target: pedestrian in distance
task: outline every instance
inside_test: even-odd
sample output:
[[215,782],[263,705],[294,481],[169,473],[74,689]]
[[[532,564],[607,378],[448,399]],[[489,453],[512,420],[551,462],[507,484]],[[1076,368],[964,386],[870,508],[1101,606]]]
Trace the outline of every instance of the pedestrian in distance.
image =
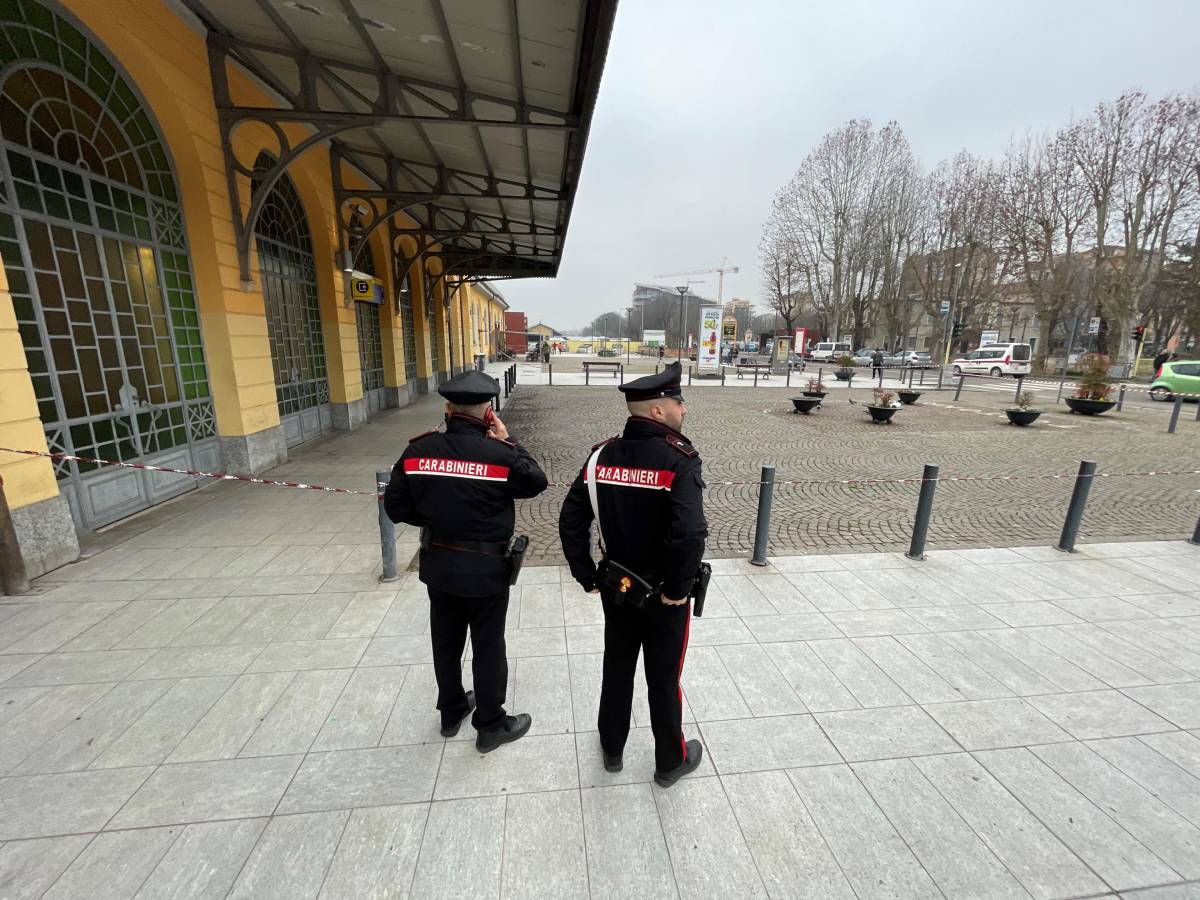
[[665,346],[661,345],[658,348],[658,356],[659,362],[663,360],[665,356]]
[[548,341],[544,341],[542,345],[542,361],[547,364],[549,363],[551,354],[550,345]]
[[[702,557],[708,532],[703,509],[703,485],[700,456],[682,432],[686,409],[680,388],[682,366],[676,361],[660,372],[621,385],[630,415],[621,435],[596,445],[564,501],[559,520],[560,538],[572,575],[587,592],[600,595],[605,621],[602,678],[598,725],[603,763],[608,772],[620,772],[629,731],[639,651],[643,659],[655,749],[655,782],[667,788],[700,765],[702,743],[684,738],[680,681],[689,634],[692,596],[702,606],[704,586]],[[602,560],[598,566],[591,554],[591,523],[596,520]]]
[[884,364],[884,357],[882,352],[879,348],[875,348],[871,355],[872,378],[881,377]]
[[[499,393],[498,381],[475,369],[452,378],[438,390],[445,399],[445,431],[434,430],[412,439],[392,471],[384,497],[385,512],[391,520],[421,527],[419,578],[427,587],[430,603],[430,627],[442,736],[454,737],[469,714],[477,731],[476,748],[485,753],[523,736],[532,725],[529,714],[509,715],[504,708],[508,671],[504,633],[510,585],[515,583],[528,539],[512,541],[515,523],[514,499],[535,497],[547,488],[547,478],[531,455],[511,438],[504,423],[492,411],[491,402]],[[473,691],[464,691],[460,663],[469,631],[472,644]]]
[[1153,360],[1153,371],[1156,376],[1163,366],[1165,364],[1171,359],[1172,354],[1165,350],[1156,355]]

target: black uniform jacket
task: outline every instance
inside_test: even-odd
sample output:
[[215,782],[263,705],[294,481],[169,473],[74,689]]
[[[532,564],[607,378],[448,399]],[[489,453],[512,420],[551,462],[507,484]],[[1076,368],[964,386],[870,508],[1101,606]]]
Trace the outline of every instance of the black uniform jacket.
[[[489,596],[507,589],[509,565],[498,545],[511,539],[515,522],[514,499],[535,497],[547,488],[547,478],[532,456],[514,442],[486,438],[488,424],[477,418],[456,414],[448,417],[445,432],[431,432],[413,439],[394,467],[384,496],[385,510],[391,520],[430,528],[434,545],[420,553],[420,580],[430,587],[462,596]],[[498,546],[467,551],[436,546],[439,542],[492,544]]]
[[[663,582],[662,592],[672,599],[683,598],[691,586],[701,562],[708,532],[703,510],[703,487],[700,456],[685,436],[657,422],[636,416],[628,418],[623,435],[603,444],[597,467],[597,491],[605,548],[609,557],[653,584]],[[559,523],[560,537],[573,577],[589,590],[595,586],[596,566],[591,554],[590,525],[594,518],[585,481],[586,461],[564,501]]]

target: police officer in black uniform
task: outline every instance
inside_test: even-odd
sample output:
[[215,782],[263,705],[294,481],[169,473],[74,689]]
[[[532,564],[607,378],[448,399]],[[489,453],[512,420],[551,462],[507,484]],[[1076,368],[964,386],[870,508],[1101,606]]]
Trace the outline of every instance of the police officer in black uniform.
[[598,568],[591,555],[591,526],[593,511],[586,480],[586,465],[570,489],[559,518],[560,539],[573,576],[588,592],[600,592],[605,618],[605,646],[598,726],[605,769],[621,771],[623,750],[629,731],[638,655],[642,651],[655,746],[656,782],[667,788],[699,765],[703,748],[698,740],[684,740],[682,725],[682,693],[679,682],[688,640],[691,607],[688,597],[702,560],[707,532],[704,510],[700,455],[681,432],[686,412],[680,388],[681,366],[677,361],[659,373],[621,385],[630,413],[622,435],[596,446],[596,492],[605,556],[657,588],[640,607],[623,601],[620,589],[598,588]]
[[[491,410],[491,400],[500,392],[497,380],[474,370],[455,376],[438,390],[447,399],[445,432],[435,430],[413,439],[393,469],[385,494],[385,511],[393,522],[405,522],[422,527],[419,578],[427,586],[431,604],[431,632],[443,736],[453,737],[471,710],[477,748],[484,753],[524,735],[532,724],[529,714],[508,715],[504,708],[508,671],[504,634],[512,562],[508,554],[515,523],[514,499],[535,497],[547,488],[547,478],[530,454],[511,439],[504,424]],[[464,691],[460,664],[469,627],[472,638],[474,692]]]

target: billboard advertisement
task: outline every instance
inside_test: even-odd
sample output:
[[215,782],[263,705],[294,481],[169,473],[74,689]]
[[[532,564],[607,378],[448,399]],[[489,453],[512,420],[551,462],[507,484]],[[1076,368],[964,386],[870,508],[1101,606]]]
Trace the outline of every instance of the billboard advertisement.
[[722,326],[722,344],[731,344],[736,341],[737,322],[735,316],[727,316],[723,319]]
[[700,338],[697,359],[697,363],[700,370],[715,370],[719,369],[720,355],[721,309],[717,307],[707,307],[701,309],[701,313],[699,333]]

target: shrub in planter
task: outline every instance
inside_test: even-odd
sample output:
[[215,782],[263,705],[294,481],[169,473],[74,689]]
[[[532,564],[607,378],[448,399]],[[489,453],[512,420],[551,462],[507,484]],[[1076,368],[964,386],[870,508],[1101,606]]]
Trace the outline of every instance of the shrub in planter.
[[848,354],[840,357],[837,361],[838,367],[834,372],[836,379],[844,381],[850,381],[855,373],[854,364],[854,358]]
[[825,397],[827,392],[826,387],[819,377],[810,377],[807,382],[807,387],[802,393],[806,397],[822,399]]
[[1068,407],[1074,412],[1086,415],[1095,415],[1103,413],[1115,406],[1116,402],[1110,398],[1113,388],[1109,374],[1109,361],[1106,355],[1093,353],[1085,356],[1082,361],[1082,370],[1074,395],[1065,399]]
[[889,423],[892,418],[901,405],[893,392],[879,388],[873,390],[873,402],[867,405],[867,409],[873,421],[880,423]]
[[1027,426],[1031,424],[1041,415],[1043,411],[1030,408],[1035,396],[1029,392],[1023,392],[1018,396],[1016,406],[1005,410],[1010,423],[1019,426]]

